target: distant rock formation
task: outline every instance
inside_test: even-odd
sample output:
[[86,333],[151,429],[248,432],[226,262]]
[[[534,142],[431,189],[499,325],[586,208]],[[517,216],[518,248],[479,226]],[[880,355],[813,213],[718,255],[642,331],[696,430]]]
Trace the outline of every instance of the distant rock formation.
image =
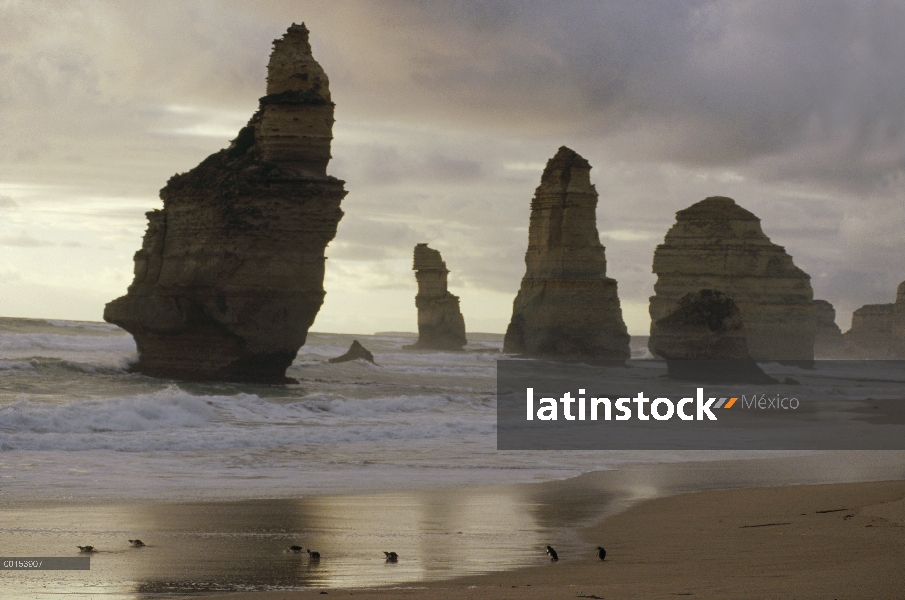
[[844,343],[843,335],[835,320],[836,314],[832,304],[824,300],[814,300],[813,304],[815,312],[815,358],[829,359],[838,358],[843,358],[844,354],[843,342]]
[[667,359],[668,376],[673,379],[708,382],[733,383],[771,383],[776,382],[764,373],[748,353],[744,328],[739,309],[732,299],[718,291],[705,289],[684,295],[673,312],[658,320],[649,341],[650,352]]
[[895,303],[865,305],[853,312],[850,330],[843,335],[846,357],[860,359],[894,359],[905,358],[905,281],[898,286]]
[[606,277],[605,248],[601,245],[596,225],[597,191],[590,181],[590,163],[569,148],[562,147],[547,164],[531,205],[528,248],[525,259],[526,271],[513,306],[513,314],[504,339],[504,352],[539,358],[611,360],[630,359],[629,336],[623,320],[615,279]]
[[353,341],[349,349],[344,355],[329,359],[328,363],[341,363],[362,359],[375,364],[373,354],[356,340]]
[[677,220],[654,253],[653,271],[658,277],[649,309],[652,321],[651,336],[656,335],[657,323],[676,309],[684,295],[703,289],[717,290],[732,299],[737,306],[744,324],[747,347],[751,358],[758,361],[782,360],[791,361],[811,361],[814,355],[815,319],[810,277],[795,265],[783,247],[773,244],[762,231],[759,218],[726,197],[710,197],[677,213]]
[[306,26],[293,24],[282,39],[275,40],[268,68],[267,95],[261,98],[259,108],[229,147],[210,156],[191,171],[172,177],[161,193],[164,209],[148,212],[149,225],[142,248],[135,255],[135,278],[126,295],[107,304],[104,318],[133,334],[140,356],[133,370],[153,376],[191,380],[286,382],[285,372],[304,342],[324,298],[325,247],[333,238],[342,215],[343,182],[326,174],[334,119],[327,76],[312,56]]
[[447,286],[448,271],[439,251],[429,248],[425,242],[415,245],[413,267],[418,285],[418,292],[416,296],[416,305],[418,312],[418,322],[419,338],[416,343],[405,348],[415,350],[460,350],[467,344],[464,320],[460,310],[459,298],[448,291]]

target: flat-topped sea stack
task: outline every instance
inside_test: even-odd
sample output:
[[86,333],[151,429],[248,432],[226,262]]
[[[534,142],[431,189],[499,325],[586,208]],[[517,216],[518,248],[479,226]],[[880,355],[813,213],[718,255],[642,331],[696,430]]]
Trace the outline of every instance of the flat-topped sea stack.
[[293,24],[283,38],[275,41],[268,68],[267,95],[261,98],[259,108],[229,147],[208,157],[190,172],[173,176],[161,191],[164,209],[148,212],[149,226],[141,249],[135,254],[135,277],[126,295],[107,304],[104,319],[132,333],[140,356],[133,370],[153,376],[190,380],[286,382],[285,372],[302,345],[324,299],[325,246],[334,238],[341,217],[340,202],[346,194],[342,181],[327,175],[334,111],[325,73],[312,56],[306,26]]
[[417,343],[405,348],[413,350],[460,350],[467,344],[464,320],[460,310],[459,298],[448,291],[447,286],[448,271],[439,251],[429,248],[426,243],[416,244],[414,251],[414,263],[413,267],[418,285],[418,292],[416,296],[416,306],[418,313],[418,325],[419,337]]
[[894,359],[905,358],[905,281],[897,287],[896,301],[894,303],[865,305],[853,312],[851,328],[843,335],[846,357],[858,359]]
[[630,358],[629,337],[623,319],[615,280],[606,276],[605,248],[600,242],[596,222],[597,191],[590,181],[590,163],[573,151],[562,146],[547,164],[531,205],[528,249],[525,256],[526,272],[513,306],[513,314],[504,339],[503,352],[544,359],[625,360]]
[[704,289],[716,290],[732,299],[737,306],[743,323],[748,352],[751,358],[758,361],[812,361],[814,356],[815,320],[810,277],[795,265],[783,247],[773,244],[763,232],[758,218],[727,197],[710,197],[677,213],[677,220],[654,253],[653,271],[658,277],[650,302],[651,336],[656,336],[657,322],[676,310],[684,295]]

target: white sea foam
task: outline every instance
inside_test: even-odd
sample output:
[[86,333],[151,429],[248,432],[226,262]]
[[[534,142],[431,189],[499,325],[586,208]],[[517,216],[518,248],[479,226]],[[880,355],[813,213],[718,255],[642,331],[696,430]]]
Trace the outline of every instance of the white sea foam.
[[217,414],[209,401],[172,387],[158,393],[122,398],[71,400],[61,404],[29,400],[23,397],[12,403],[0,407],[0,430],[13,434],[28,432],[42,434],[60,433],[89,434],[104,432],[135,432],[198,426],[211,420]]
[[362,399],[318,395],[301,398],[293,402],[273,402],[248,393],[231,396],[198,396],[172,385],[157,392],[124,397],[96,399],[74,399],[58,403],[21,398],[0,407],[0,447],[4,450],[80,450],[109,449],[123,451],[188,451],[332,444],[394,440],[441,439],[469,434],[490,435],[494,432],[492,418],[495,405],[492,398],[446,395],[405,396]]
[[[17,321],[15,333],[0,333],[0,499],[46,497],[154,498],[159,499],[260,497],[443,485],[529,481],[563,477],[634,461],[677,461],[733,458],[733,453],[593,452],[497,452],[496,447],[495,365],[505,355],[485,353],[405,353],[400,347],[415,340],[406,336],[349,336],[311,333],[288,374],[302,381],[298,386],[258,386],[223,384],[176,385],[124,372],[124,367],[137,356],[133,339],[106,325],[35,321],[34,329]],[[374,353],[377,366],[363,361],[330,365],[325,359],[345,354],[354,337]],[[479,346],[500,349],[500,341],[488,341]]]
[[0,337],[0,352],[4,353],[17,352],[21,354],[39,354],[43,351],[92,352],[100,351],[113,352],[133,352],[137,349],[131,336],[120,335],[98,336],[53,334],[49,333],[2,333]]
[[0,361],[0,374],[4,371],[15,371],[34,370],[34,365],[29,361]]

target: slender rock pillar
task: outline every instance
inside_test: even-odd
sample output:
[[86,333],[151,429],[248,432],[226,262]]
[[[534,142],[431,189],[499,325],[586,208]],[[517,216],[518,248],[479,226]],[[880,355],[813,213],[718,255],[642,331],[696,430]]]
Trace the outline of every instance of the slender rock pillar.
[[229,147],[208,157],[189,172],[173,176],[161,192],[164,208],[148,213],[149,224],[142,247],[135,255],[135,277],[126,295],[107,304],[104,319],[129,331],[137,343],[139,359],[133,370],[153,376],[191,380],[285,382],[285,372],[302,345],[324,298],[325,248],[335,235],[342,212],[339,205],[346,193],[343,182],[325,173],[330,154],[334,108],[326,74],[312,56],[306,26],[293,24],[282,38],[275,41],[268,68],[267,95],[261,98],[259,108]]
[[418,285],[418,293],[416,297],[419,337],[418,342],[407,348],[415,350],[461,350],[466,343],[464,319],[460,311],[459,298],[448,291],[447,286],[448,271],[439,251],[429,248],[426,243],[416,244],[414,252],[414,269]]
[[531,205],[528,248],[525,259],[526,272],[513,306],[513,314],[504,339],[504,352],[539,358],[613,360],[630,359],[629,337],[623,319],[615,280],[606,276],[605,249],[600,242],[596,224],[597,191],[590,181],[590,163],[572,150],[563,146],[547,164]]

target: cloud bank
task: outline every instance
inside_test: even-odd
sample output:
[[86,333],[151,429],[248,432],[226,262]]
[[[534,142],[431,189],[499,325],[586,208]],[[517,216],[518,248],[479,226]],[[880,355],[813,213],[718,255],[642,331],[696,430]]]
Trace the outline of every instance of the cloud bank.
[[[94,264],[105,272],[126,269],[144,226],[140,212],[158,207],[157,192],[172,174],[186,171],[228,142],[251,115],[262,92],[270,44],[293,20],[310,26],[314,53],[330,77],[337,119],[330,172],[349,183],[338,236],[328,249],[328,297],[315,329],[351,330],[373,322],[373,329],[414,328],[415,311],[398,300],[415,294],[410,251],[422,241],[440,249],[451,271],[451,290],[462,297],[466,324],[502,331],[524,268],[529,203],[544,163],[564,143],[590,160],[600,197],[598,227],[634,333],[644,332],[652,253],[679,210],[709,195],[729,195],[761,218],[765,232],[811,274],[816,295],[836,304],[844,330],[851,310],[865,303],[891,301],[896,284],[904,278],[905,161],[905,5],[892,2],[856,3],[829,0],[791,3],[778,1],[601,3],[581,2],[307,2],[8,3],[0,11],[0,128],[6,133],[0,149],[0,211],[16,218],[0,224],[0,238],[25,253],[66,253],[62,241],[98,246],[87,221],[49,217],[51,205],[73,210],[123,233]],[[53,260],[33,258],[35,270],[58,283]],[[110,299],[121,294],[116,278],[106,277]],[[72,318],[100,318],[101,305],[92,313]],[[351,320],[352,308],[371,312]]]

